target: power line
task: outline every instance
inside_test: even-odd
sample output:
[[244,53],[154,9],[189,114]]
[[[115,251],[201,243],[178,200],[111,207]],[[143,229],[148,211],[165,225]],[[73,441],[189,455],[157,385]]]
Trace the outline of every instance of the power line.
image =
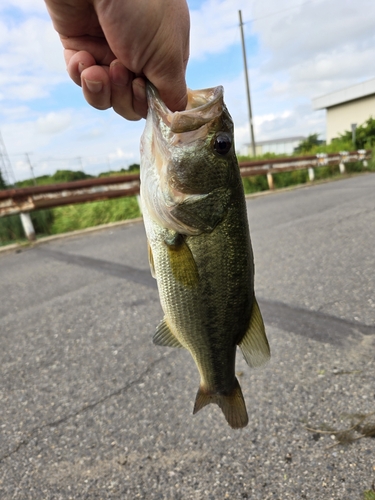
[[264,15],[257,18],[251,19],[247,21],[244,21],[243,24],[247,24],[253,22],[269,17],[288,11],[306,4],[312,3],[316,3],[316,0],[308,0],[304,2],[303,3],[294,5],[287,8]]

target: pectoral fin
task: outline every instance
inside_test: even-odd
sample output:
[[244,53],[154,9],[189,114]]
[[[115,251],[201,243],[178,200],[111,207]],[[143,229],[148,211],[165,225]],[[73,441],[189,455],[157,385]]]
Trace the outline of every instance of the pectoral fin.
[[239,344],[241,350],[248,365],[253,368],[261,366],[269,360],[270,356],[270,350],[261,313],[255,297],[254,296],[254,301],[252,313],[248,329],[245,335]]
[[175,279],[180,283],[189,288],[191,288],[197,285],[199,281],[199,275],[197,266],[192,253],[188,245],[187,244],[183,235],[176,233],[172,237],[165,240],[168,250],[169,259],[172,272]]
[[182,348],[182,345],[172,332],[169,327],[165,318],[158,324],[156,331],[153,337],[153,343],[160,346],[173,347],[177,347]]

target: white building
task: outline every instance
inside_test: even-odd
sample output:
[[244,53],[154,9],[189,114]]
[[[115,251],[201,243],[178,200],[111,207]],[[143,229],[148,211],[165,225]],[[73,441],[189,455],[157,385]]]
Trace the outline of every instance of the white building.
[[[295,136],[286,138],[276,139],[260,141],[256,142],[256,156],[260,156],[266,154],[266,153],[283,154],[289,155],[293,154],[294,150],[300,143],[307,138],[303,136]],[[244,151],[245,156],[252,156],[252,147],[250,143],[245,145],[246,151]]]
[[317,98],[312,101],[314,109],[327,109],[326,120],[326,135],[327,143],[330,143],[332,139],[337,137],[346,131],[351,131],[352,124],[361,125],[372,116],[375,117],[375,78]]

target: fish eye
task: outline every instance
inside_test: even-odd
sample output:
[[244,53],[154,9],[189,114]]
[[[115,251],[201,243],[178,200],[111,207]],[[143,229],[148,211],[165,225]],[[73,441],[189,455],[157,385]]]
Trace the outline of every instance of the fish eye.
[[214,149],[218,154],[223,155],[227,154],[231,148],[232,144],[232,141],[230,135],[226,133],[221,132],[216,135],[214,143]]

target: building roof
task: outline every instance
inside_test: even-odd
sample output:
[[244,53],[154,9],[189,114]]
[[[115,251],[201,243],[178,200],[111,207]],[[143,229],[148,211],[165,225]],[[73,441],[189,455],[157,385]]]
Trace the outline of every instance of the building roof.
[[341,90],[318,97],[312,100],[313,108],[317,110],[327,108],[350,101],[351,101],[374,94],[375,94],[375,78],[366,81]]

